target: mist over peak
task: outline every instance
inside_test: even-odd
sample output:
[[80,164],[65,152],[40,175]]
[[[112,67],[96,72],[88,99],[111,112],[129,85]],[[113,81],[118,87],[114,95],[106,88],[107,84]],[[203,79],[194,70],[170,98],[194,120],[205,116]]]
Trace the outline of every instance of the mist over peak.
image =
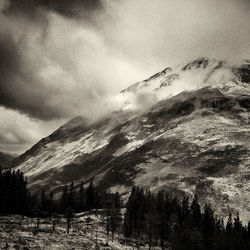
[[[151,2],[140,0],[117,1],[111,0],[36,1],[32,0],[1,0],[0,5],[0,104],[2,108],[2,116],[12,118],[13,111],[17,117],[13,121],[24,136],[35,130],[37,135],[32,135],[24,140],[35,142],[34,138],[40,138],[51,133],[56,126],[62,124],[73,117],[82,114],[88,119],[92,120],[106,112],[106,108],[113,110],[113,102],[119,98],[115,97],[120,91],[135,83],[147,78],[169,65],[176,68],[172,65],[180,64],[184,67],[198,58],[214,58],[220,61],[228,61],[235,63],[250,57],[249,32],[249,4],[244,0],[214,0],[208,1],[162,0]],[[189,81],[185,84],[177,83],[178,73],[169,76],[162,85],[170,85],[174,78],[176,83],[172,92],[176,93],[188,89],[187,84],[196,85]],[[14,140],[18,143],[9,145],[0,141],[0,149],[13,148],[19,153],[28,147],[19,140]],[[17,138],[17,132],[9,129],[5,125],[0,128],[1,134],[11,134]],[[144,103],[148,98],[152,104],[156,99],[152,96],[146,98],[142,92],[136,102]],[[26,124],[27,120],[30,126],[21,127],[22,122]]]

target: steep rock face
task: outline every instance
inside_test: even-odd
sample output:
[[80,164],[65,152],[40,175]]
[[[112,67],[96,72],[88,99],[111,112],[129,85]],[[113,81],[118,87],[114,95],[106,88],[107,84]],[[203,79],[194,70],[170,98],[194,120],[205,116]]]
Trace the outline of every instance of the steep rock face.
[[[124,193],[128,192],[132,185],[141,185],[149,187],[153,190],[166,189],[178,195],[198,193],[202,201],[209,200],[213,205],[221,208],[218,213],[228,213],[228,207],[239,210],[246,219],[250,212],[250,198],[248,194],[250,190],[250,105],[249,66],[248,62],[236,67],[227,65],[223,62],[210,61],[206,59],[200,59],[186,65],[173,69],[168,68],[150,78],[123,91],[120,95],[136,95],[141,92],[157,95],[156,103],[142,109],[130,108],[136,105],[127,99],[122,108],[91,124],[87,124],[84,118],[78,116],[60,128],[48,137],[43,139],[24,154],[15,160],[13,164],[25,173],[29,180],[31,189],[36,191],[45,186],[59,191],[61,186],[73,180],[77,182],[83,181],[87,184],[91,179],[99,186],[112,192],[118,191]],[[187,84],[192,80],[194,84],[185,91],[175,89],[176,85]]]

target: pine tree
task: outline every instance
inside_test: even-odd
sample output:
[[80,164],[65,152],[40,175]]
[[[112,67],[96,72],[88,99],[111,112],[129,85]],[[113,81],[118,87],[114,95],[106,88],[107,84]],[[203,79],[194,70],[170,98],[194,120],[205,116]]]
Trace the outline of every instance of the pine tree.
[[0,205],[0,213],[6,213],[11,214],[15,213],[19,214],[23,214],[23,215],[27,213],[28,204],[27,203],[28,193],[27,186],[27,182],[25,181],[23,173],[18,170],[19,171],[12,171],[9,169],[4,171],[0,171]]
[[50,191],[48,199],[48,203],[47,210],[48,216],[51,216],[53,212],[55,212],[56,209],[53,198],[54,196],[54,195],[53,191]]
[[93,184],[93,182],[91,181],[86,191],[86,200],[87,210],[90,210],[94,208],[96,203],[95,200],[95,192]]
[[[182,221],[188,221],[191,212],[190,211],[189,202],[189,198],[188,196],[184,196],[181,204],[181,213]],[[191,206],[192,209],[194,206],[194,200]],[[197,197],[196,195],[195,197]],[[192,210],[193,212],[193,209]]]
[[40,201],[41,207],[40,206],[41,212],[42,217],[47,216],[48,206],[48,201],[47,197],[45,193],[45,190],[42,190],[40,197]]
[[241,223],[238,211],[237,214],[235,218],[234,217],[233,229],[237,234],[241,232],[243,227],[242,225],[242,221]]
[[70,207],[68,208],[67,208],[65,213],[66,221],[66,231],[68,235],[71,227],[71,220],[73,217],[73,211]]
[[74,182],[72,181],[69,187],[68,198],[68,207],[72,208],[71,209],[71,210],[75,210],[76,208],[76,194],[75,189]]
[[242,240],[243,242],[242,236],[243,228],[242,223],[239,217],[239,213],[237,211],[237,214],[235,218],[234,219],[233,228],[235,240],[235,245],[234,243],[235,248],[240,249],[244,248],[243,247],[243,243]]
[[160,241],[161,248],[164,249],[164,245],[167,238],[168,230],[168,218],[166,217],[165,210],[165,192],[163,191],[161,191],[156,194],[156,215],[155,219],[157,222],[158,226],[158,234],[157,236],[159,237]]
[[155,200],[153,196],[149,190],[146,192],[147,208],[146,225],[146,232],[148,237],[149,243],[149,250],[151,249],[152,245],[153,238],[155,237],[157,229],[157,224],[158,224],[156,220],[157,217],[155,205]]
[[203,227],[203,232],[205,240],[205,245],[206,249],[214,249],[214,238],[215,226],[214,213],[210,205],[211,204],[206,203],[204,209]]
[[120,226],[122,221],[121,208],[121,204],[120,197],[118,193],[116,193],[114,199],[112,203],[110,214],[110,228],[112,235],[112,242],[113,240],[115,231],[116,232],[117,232]]
[[193,226],[199,228],[200,228],[201,222],[201,212],[200,205],[198,200],[198,196],[196,195],[195,195],[192,202],[191,207],[192,223]]
[[247,229],[248,235],[249,240],[250,238],[250,220],[248,223]]
[[233,229],[232,215],[233,214],[229,213],[228,219],[226,227],[226,231],[228,236],[230,237],[232,233]]
[[68,199],[69,201],[68,196],[68,187],[66,184],[63,188],[63,189],[60,201],[60,208],[61,212],[66,212],[66,210],[70,207],[69,204]]
[[85,190],[83,185],[83,181],[82,183],[81,181],[78,195],[78,212],[81,212],[86,210],[86,195]]

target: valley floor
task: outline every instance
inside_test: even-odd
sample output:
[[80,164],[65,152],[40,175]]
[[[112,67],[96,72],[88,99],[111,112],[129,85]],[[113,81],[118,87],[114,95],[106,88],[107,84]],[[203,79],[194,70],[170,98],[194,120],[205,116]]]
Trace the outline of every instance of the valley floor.
[[83,249],[118,250],[122,249],[131,250],[137,248],[134,246],[125,246],[119,243],[118,235],[115,235],[114,241],[109,241],[108,245],[106,245],[107,238],[106,236],[105,227],[100,216],[98,217],[91,215],[88,224],[87,222],[88,214],[82,214],[77,216],[78,218],[72,219],[71,228],[69,234],[66,233],[66,220],[63,218],[59,218],[56,224],[55,230],[53,232],[53,218],[40,219],[39,229],[37,229],[37,218],[29,218],[16,215],[6,216],[0,216],[0,249],[14,249],[27,250],[31,249],[44,250],[74,250]]

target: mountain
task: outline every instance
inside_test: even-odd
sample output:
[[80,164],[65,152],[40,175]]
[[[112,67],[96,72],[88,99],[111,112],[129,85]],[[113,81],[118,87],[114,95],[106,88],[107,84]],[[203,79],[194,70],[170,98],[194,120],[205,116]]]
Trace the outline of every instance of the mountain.
[[242,217],[249,218],[250,212],[250,199],[249,195],[250,185],[250,61],[245,61],[238,65],[231,65],[226,62],[201,58],[187,64],[165,69],[150,78],[135,84],[122,91],[118,96],[120,103],[116,110],[94,122],[90,123],[82,116],[76,117],[47,137],[43,139],[22,155],[13,161],[13,166],[23,171],[26,175],[30,183],[30,187],[34,192],[43,188],[53,188],[56,192],[60,190],[64,184],[74,181],[87,183],[92,179],[96,185],[112,192],[118,191],[125,194],[135,185],[147,186],[153,191],[165,189],[178,195],[197,193],[202,202],[209,201],[213,206],[218,207],[218,213],[227,214],[229,208],[240,211]]
[[3,168],[7,168],[11,167],[11,162],[15,157],[16,159],[17,155],[9,154],[1,152],[0,153],[0,166]]

